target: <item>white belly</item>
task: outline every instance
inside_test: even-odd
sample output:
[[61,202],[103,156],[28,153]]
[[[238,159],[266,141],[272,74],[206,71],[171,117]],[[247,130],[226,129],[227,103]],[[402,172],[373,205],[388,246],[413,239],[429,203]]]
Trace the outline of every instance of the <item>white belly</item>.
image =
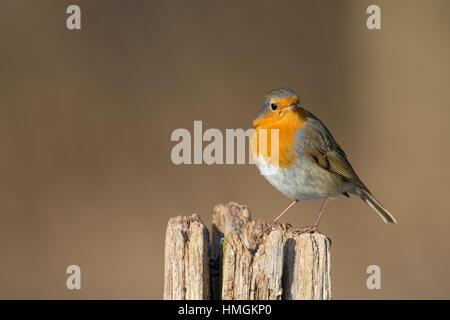
[[328,171],[313,163],[305,157],[297,159],[295,163],[288,168],[279,168],[268,163],[261,156],[257,159],[256,164],[261,173],[272,185],[289,198],[293,200],[314,200],[323,199],[326,197],[335,197],[349,190],[351,186],[340,178]]

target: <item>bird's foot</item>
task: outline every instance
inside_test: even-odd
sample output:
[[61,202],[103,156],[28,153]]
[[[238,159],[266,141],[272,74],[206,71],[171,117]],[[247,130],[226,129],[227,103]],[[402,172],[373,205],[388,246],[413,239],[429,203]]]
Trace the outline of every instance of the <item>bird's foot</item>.
[[267,225],[264,229],[259,232],[256,238],[257,242],[260,242],[261,239],[267,234],[267,235],[270,234],[270,233],[277,224],[277,221],[273,221]]
[[299,230],[305,233],[316,233],[314,232],[320,233],[320,232],[317,225],[313,225],[315,226],[308,226],[301,228],[299,228]]
[[270,233],[276,225],[277,223],[276,221],[272,221],[271,223],[267,225],[265,229],[262,231],[265,233]]

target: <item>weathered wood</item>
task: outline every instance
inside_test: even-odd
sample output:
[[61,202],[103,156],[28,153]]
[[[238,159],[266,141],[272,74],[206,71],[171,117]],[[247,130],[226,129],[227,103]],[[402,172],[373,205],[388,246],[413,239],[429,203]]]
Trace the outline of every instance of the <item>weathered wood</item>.
[[257,248],[256,252],[247,248],[240,238],[236,231],[226,237],[223,246],[222,287],[222,299],[227,300],[245,299],[248,300],[281,299],[282,291],[283,251],[283,234],[278,230],[271,232],[266,241]]
[[275,299],[281,299],[282,291],[283,249],[283,233],[279,230],[272,231],[263,242],[259,244],[258,237],[266,225],[260,221],[251,221],[243,226],[240,233],[236,230],[226,236],[222,246],[223,261],[222,270],[222,285],[221,298],[224,300],[233,300],[240,299],[252,300]]
[[[233,202],[230,202],[225,205],[219,204],[213,208],[212,217],[211,253],[211,270],[216,271],[211,274],[211,299],[218,300],[222,298],[222,243],[226,236],[236,231],[239,235],[242,231],[242,227],[250,222],[251,216],[249,211],[246,206],[243,206]],[[256,242],[253,247],[256,248]]]
[[167,300],[182,300],[186,299],[199,300],[205,300],[210,298],[210,278],[208,248],[209,235],[207,229],[200,220],[199,215],[195,214],[190,217],[178,217],[170,219],[166,231],[165,254],[165,270],[164,293],[163,297]]
[[[205,251],[206,246],[204,236],[207,232],[205,227],[197,228],[198,236],[193,236],[192,222],[190,229],[190,236],[197,239],[202,245],[191,245],[191,250],[197,250],[197,253],[190,252],[191,255],[202,261],[202,270],[206,271],[205,256],[210,260],[211,280],[211,299],[246,299],[253,300],[276,299],[331,299],[330,254],[330,240],[325,236],[319,233],[306,233],[299,229],[295,230],[288,225],[281,224],[268,234],[262,232],[267,224],[261,221],[252,220],[251,215],[247,207],[230,202],[226,205],[218,205],[214,207],[212,219],[212,235],[209,254]],[[164,299],[183,299],[189,297],[178,293],[180,289],[173,283],[176,279],[182,279],[182,283],[192,283],[179,275],[175,269],[183,269],[183,264],[186,259],[174,263],[171,259],[180,259],[180,254],[168,254],[168,245],[169,231],[172,219],[170,219],[168,229],[168,234],[166,238],[166,279]],[[196,279],[194,287],[199,288],[198,280],[209,281],[206,275]],[[195,293],[197,299],[206,299]],[[198,273],[184,273],[193,276]],[[206,283],[201,289],[207,290]],[[203,292],[203,297],[209,296]],[[167,264],[172,266],[169,270]],[[177,217],[176,219],[188,219]],[[182,244],[194,241],[190,240]],[[182,225],[187,224],[183,221]]]
[[321,233],[302,233],[289,231],[285,235],[284,259],[283,280],[283,289],[284,287],[283,299],[288,300],[326,300],[331,299],[330,250],[331,241]]

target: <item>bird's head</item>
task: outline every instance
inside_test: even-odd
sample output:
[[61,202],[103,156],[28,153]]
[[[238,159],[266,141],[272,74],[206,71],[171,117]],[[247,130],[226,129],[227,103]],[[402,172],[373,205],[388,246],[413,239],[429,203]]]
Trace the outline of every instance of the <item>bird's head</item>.
[[272,90],[265,95],[262,109],[259,115],[253,122],[253,126],[256,128],[262,126],[268,125],[280,121],[287,116],[291,115],[300,111],[300,101],[298,96],[296,92],[291,88],[282,88]]

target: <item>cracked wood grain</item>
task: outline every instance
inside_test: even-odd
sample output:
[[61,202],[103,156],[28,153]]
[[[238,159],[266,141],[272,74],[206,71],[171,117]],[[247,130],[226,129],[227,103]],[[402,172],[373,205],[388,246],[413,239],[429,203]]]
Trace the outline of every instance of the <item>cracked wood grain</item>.
[[210,279],[208,249],[208,240],[209,236],[207,228],[203,224],[196,213],[190,217],[178,217],[170,219],[166,231],[165,254],[165,272],[164,291],[163,298],[166,300],[184,300],[188,299],[197,300],[204,300],[209,299],[210,289]]

